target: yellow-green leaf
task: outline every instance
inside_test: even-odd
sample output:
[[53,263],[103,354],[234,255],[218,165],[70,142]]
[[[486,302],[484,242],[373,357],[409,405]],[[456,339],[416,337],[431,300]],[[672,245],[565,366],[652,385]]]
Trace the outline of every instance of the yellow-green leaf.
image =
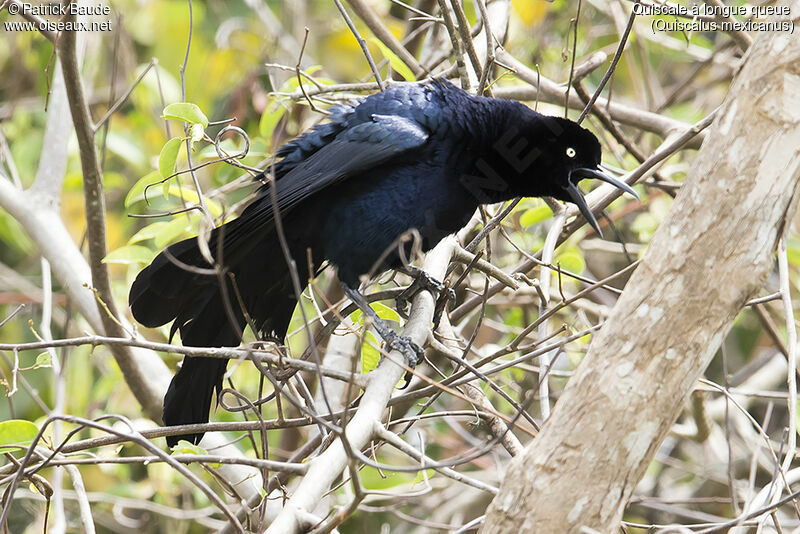
[[127,194],[124,204],[126,208],[130,207],[133,204],[144,199],[145,197],[145,190],[147,186],[158,182],[161,180],[161,176],[158,171],[154,171],[149,173],[137,181]]
[[788,241],[787,252],[787,256],[788,262],[792,265],[800,265],[800,240],[790,238]]
[[412,488],[418,484],[426,481],[431,479],[435,474],[435,470],[431,469],[423,470],[418,471],[416,476],[412,484]]
[[526,228],[544,221],[552,217],[552,211],[549,206],[545,205],[527,210],[521,215],[519,221],[521,226]]
[[130,264],[149,264],[155,256],[155,252],[148,248],[138,245],[130,245],[121,247],[111,252],[103,259],[103,263]]
[[47,367],[52,367],[52,360],[50,352],[41,352],[37,357],[33,367],[34,369],[38,368]]
[[8,421],[0,422],[0,452],[5,452],[17,449],[24,449],[30,446],[38,433],[39,430],[35,424],[26,420],[10,420]]
[[379,39],[374,38],[370,41],[377,45],[386,59],[388,60],[393,70],[400,74],[406,81],[416,81],[416,78],[411,69],[393,52],[384,44]]
[[563,269],[578,274],[582,273],[586,267],[585,261],[581,252],[576,249],[567,249],[557,255],[556,261],[560,264]]
[[175,173],[177,159],[182,140],[180,137],[173,137],[163,146],[159,156],[158,165],[159,172],[162,178],[167,178]]
[[513,10],[519,17],[526,26],[530,26],[542,20],[547,13],[548,8],[546,3],[527,0],[512,0],[511,2]]
[[202,447],[193,444],[186,440],[180,440],[176,445],[171,448],[172,455],[179,454],[207,455],[208,454],[207,450]]
[[192,124],[201,124],[205,129],[208,125],[208,120],[206,116],[196,104],[190,103],[173,103],[166,106],[163,111],[162,118],[169,119],[180,120]]
[[129,245],[155,238],[163,229],[166,225],[170,224],[166,221],[158,221],[144,227],[135,234],[129,239],[127,244]]
[[380,360],[380,352],[377,347],[381,344],[372,332],[366,332],[361,350],[362,373],[364,374],[368,373],[376,368]]
[[[197,192],[193,187],[186,187],[172,179],[162,182],[162,192],[166,200],[170,197],[183,202],[190,203],[199,204]],[[204,196],[204,200],[208,209],[215,218],[223,212],[219,202]],[[153,193],[151,190],[148,194],[148,198],[152,198]],[[150,184],[158,184],[161,180],[156,180]],[[138,199],[132,199],[135,201]]]
[[[398,312],[394,309],[379,302],[370,303],[370,306],[381,319],[389,321],[393,321],[399,323],[401,322],[401,318]],[[356,309],[349,317],[352,322],[363,326],[364,322],[363,315],[360,309]]]
[[382,320],[392,321],[400,323],[401,322],[401,318],[398,312],[394,309],[379,302],[371,303],[371,308],[375,311],[379,318],[384,319]]
[[192,217],[188,219],[185,215],[181,214],[163,226],[160,230],[154,237],[154,244],[156,248],[160,249],[181,237],[186,237],[186,234],[192,231],[196,217]]
[[[202,447],[193,444],[185,440],[180,440],[176,445],[172,447],[172,456],[183,454],[196,455],[208,455],[207,450]],[[218,463],[209,463],[208,465],[213,468],[218,468],[222,465]]]
[[285,107],[281,104],[275,96],[271,96],[268,101],[262,114],[259,124],[259,134],[266,139],[269,145],[273,132],[277,126],[280,120],[284,115],[286,111]]

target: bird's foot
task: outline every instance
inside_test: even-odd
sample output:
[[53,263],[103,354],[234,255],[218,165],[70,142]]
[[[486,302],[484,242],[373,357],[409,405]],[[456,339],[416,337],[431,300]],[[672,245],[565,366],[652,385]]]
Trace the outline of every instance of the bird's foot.
[[[409,337],[399,335],[386,323],[381,319],[377,317],[373,319],[373,326],[384,341],[388,351],[395,350],[402,353],[406,359],[408,366],[413,369],[421,362],[424,357],[424,349],[417,344]],[[404,375],[404,385],[399,389],[405,389],[410,383],[412,376],[412,372],[408,371]]]
[[[369,319],[371,325],[377,332],[384,341],[388,350],[395,350],[401,352],[405,357],[409,366],[413,368],[417,366],[424,356],[424,350],[417,344],[408,337],[399,335],[388,323],[379,317],[357,290],[351,288],[344,283],[342,286],[345,293],[362,311]],[[404,377],[405,381],[403,388],[407,387],[411,378],[411,373],[407,372]]]
[[392,350],[396,350],[402,353],[406,358],[409,367],[415,368],[424,357],[424,350],[417,344],[408,337],[400,335],[392,331],[386,335],[381,334],[387,346]]
[[408,305],[409,300],[421,291],[426,290],[430,292],[437,301],[434,318],[434,324],[438,325],[440,318],[445,306],[449,302],[454,305],[456,299],[456,295],[454,290],[443,283],[430,276],[428,273],[415,267],[411,267],[409,273],[413,280],[411,284],[396,297],[396,305],[398,313],[407,318],[405,311]]
[[[384,338],[385,343],[390,349],[399,351],[405,356],[409,367],[414,368],[421,362],[424,357],[424,350],[417,344],[408,337],[393,333],[388,339]],[[408,387],[413,375],[409,370],[403,376],[404,384],[398,389],[402,390]]]

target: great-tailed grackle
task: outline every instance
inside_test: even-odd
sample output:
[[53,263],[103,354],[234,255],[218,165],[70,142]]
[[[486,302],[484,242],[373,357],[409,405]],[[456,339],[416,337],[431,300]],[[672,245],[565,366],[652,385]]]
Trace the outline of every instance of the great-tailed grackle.
[[[520,196],[549,196],[576,204],[595,229],[600,230],[576,184],[583,178],[601,179],[635,195],[626,185],[600,172],[601,146],[594,135],[570,120],[538,114],[521,103],[473,96],[442,80],[421,84],[401,82],[360,101],[332,108],[329,120],[281,147],[270,170],[275,176],[274,193],[287,244],[302,282],[309,278],[309,264],[317,266],[326,261],[334,265],[349,297],[363,308],[367,306],[357,290],[360,275],[400,267],[402,254],[392,243],[409,228],[418,230],[423,251],[464,226],[479,204],[499,202]],[[170,246],[138,275],[128,297],[134,317],[144,326],[157,327],[174,319],[170,335],[180,330],[183,344],[193,346],[238,346],[246,318],[235,296],[237,292],[253,324],[261,335],[283,339],[297,300],[276,229],[270,185],[266,185],[236,219],[211,232],[208,249],[235,279],[235,289],[227,276],[224,289],[192,238]],[[219,359],[185,357],[165,396],[163,418],[166,426],[207,422],[214,389],[220,390],[227,362]],[[413,365],[418,348],[377,321],[378,331],[392,347],[404,350]],[[167,438],[171,446],[183,437],[197,443],[203,434]]]

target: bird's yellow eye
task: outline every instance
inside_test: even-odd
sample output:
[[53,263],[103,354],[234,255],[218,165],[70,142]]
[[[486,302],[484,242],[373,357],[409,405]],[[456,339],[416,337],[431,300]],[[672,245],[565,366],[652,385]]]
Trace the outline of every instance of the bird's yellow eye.
[[569,147],[566,150],[566,155],[570,158],[574,158],[576,154],[575,148]]

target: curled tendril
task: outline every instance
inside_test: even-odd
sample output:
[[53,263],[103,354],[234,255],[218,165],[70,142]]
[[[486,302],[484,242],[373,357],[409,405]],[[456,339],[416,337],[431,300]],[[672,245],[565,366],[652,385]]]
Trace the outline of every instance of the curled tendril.
[[[249,137],[245,131],[237,126],[227,125],[219,131],[214,140],[214,144],[217,154],[221,160],[228,161],[233,158],[238,159],[242,159],[247,156],[250,148],[250,142]],[[223,153],[220,144],[223,135],[229,131],[233,131],[242,136],[245,142],[244,148],[240,153],[233,155],[227,155]]]

